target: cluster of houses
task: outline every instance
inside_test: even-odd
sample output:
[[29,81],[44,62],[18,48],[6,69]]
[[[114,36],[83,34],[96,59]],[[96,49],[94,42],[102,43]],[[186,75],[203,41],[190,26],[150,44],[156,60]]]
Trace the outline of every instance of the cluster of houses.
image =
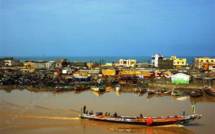
[[96,79],[103,77],[122,77],[126,78],[137,77],[138,79],[157,78],[163,77],[166,78],[171,78],[172,83],[179,84],[188,84],[190,80],[190,75],[181,72],[178,70],[188,70],[193,69],[197,70],[215,72],[215,58],[203,57],[195,58],[193,66],[189,65],[186,58],[179,58],[175,56],[170,56],[172,57],[167,58],[160,54],[156,54],[152,56],[151,63],[138,63],[136,59],[119,59],[119,61],[112,63],[99,64],[99,63],[75,62],[70,62],[65,59],[52,61],[20,61],[11,57],[7,58],[0,58],[0,66],[1,70],[5,69],[9,69],[14,70],[18,69],[23,72],[27,73],[31,73],[35,72],[39,70],[43,70],[51,72],[55,78],[58,77],[63,77],[67,79],[87,80]]
[[[186,58],[177,58],[176,56],[172,56],[169,58],[165,58],[160,54],[155,54],[152,58],[152,65],[157,68],[164,69],[170,69],[177,68],[179,69],[185,67],[190,67],[188,63]],[[194,64],[193,62],[194,67],[192,68],[197,69],[204,71],[215,71],[215,58],[203,57],[199,57],[194,59]]]

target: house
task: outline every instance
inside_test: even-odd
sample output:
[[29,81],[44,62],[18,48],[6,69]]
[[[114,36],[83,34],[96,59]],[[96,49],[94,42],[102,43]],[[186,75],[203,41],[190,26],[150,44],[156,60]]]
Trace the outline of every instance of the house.
[[57,60],[55,63],[55,68],[62,68],[68,66],[69,63],[68,62],[66,59],[60,59],[62,60]]
[[215,72],[215,64],[210,64],[208,68],[209,71]]
[[200,58],[195,58],[195,60],[194,64],[195,68],[200,69],[204,69],[205,65],[209,64],[207,65],[211,64],[211,65],[215,64],[215,58],[203,57],[198,57]]
[[204,63],[206,64],[203,64],[201,69],[205,71],[213,71],[214,73],[215,69],[215,63],[213,64],[209,63],[211,64],[208,63]]
[[175,56],[171,56],[170,59],[173,60],[173,66],[178,67],[186,66],[187,64],[187,59],[185,58],[178,58]]
[[137,62],[135,59],[120,59],[118,63],[119,66],[126,67],[135,67]]
[[162,60],[164,57],[160,54],[154,54],[156,55],[152,56],[152,58],[151,62],[154,68],[155,67],[159,67],[159,60]]
[[173,65],[173,60],[169,59],[165,59],[161,58],[163,59],[158,59],[158,68],[161,69],[173,69],[174,68]]
[[76,80],[82,81],[86,81],[90,80],[91,76],[87,71],[88,70],[79,70],[74,73],[73,74],[73,78]]
[[71,62],[70,65],[71,66],[75,68],[85,68],[85,69],[89,67],[90,67],[89,64],[87,66],[87,62]]
[[101,66],[105,67],[112,67],[113,65],[113,63],[106,63]]
[[23,64],[18,60],[17,60],[12,57],[7,57],[5,58],[1,58],[0,61],[0,66],[10,67],[15,66],[20,66]]
[[62,68],[62,74],[72,74],[73,70],[69,67],[66,67]]
[[122,69],[124,70],[120,70],[119,75],[124,76],[136,76],[141,78],[145,78],[152,77],[153,73],[151,71],[147,70],[139,69],[141,70],[131,69]]
[[40,69],[38,70],[43,69],[48,69],[46,68],[47,66],[47,62],[45,61],[25,61],[24,64],[24,68],[26,69],[33,70]]
[[54,69],[55,67],[55,61],[50,61],[46,62],[46,69]]
[[102,69],[102,75],[105,76],[115,76],[116,74],[116,70],[114,69]]
[[189,84],[190,80],[190,75],[189,75],[182,73],[178,73],[171,76],[171,82],[174,84]]

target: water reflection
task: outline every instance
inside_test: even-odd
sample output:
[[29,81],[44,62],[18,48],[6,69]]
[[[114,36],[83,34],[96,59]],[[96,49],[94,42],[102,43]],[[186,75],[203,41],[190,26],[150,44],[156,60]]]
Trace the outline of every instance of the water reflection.
[[195,134],[192,131],[182,126],[178,125],[171,125],[159,127],[148,127],[137,125],[131,125],[123,124],[112,123],[100,122],[89,120],[85,121],[83,121],[80,123],[84,126],[83,128],[89,127],[96,128],[101,128],[101,127],[107,130],[111,133],[133,133],[150,134]]

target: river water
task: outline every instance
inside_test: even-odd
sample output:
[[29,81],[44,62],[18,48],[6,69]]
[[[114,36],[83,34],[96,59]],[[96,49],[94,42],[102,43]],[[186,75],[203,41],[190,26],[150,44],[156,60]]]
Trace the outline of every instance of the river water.
[[[33,134],[44,133],[57,134],[61,133],[68,134],[124,134],[132,133],[151,134],[202,134],[213,134],[215,129],[215,97],[204,97],[197,99],[193,99],[188,97],[178,98],[170,96],[147,96],[147,94],[142,95],[131,93],[120,93],[110,92],[100,95],[90,91],[86,91],[81,93],[67,92],[62,93],[42,92],[32,92],[25,90],[12,90],[11,92],[7,92],[4,90],[0,90],[0,134]],[[122,115],[139,115],[141,112],[143,115],[150,116],[170,115],[181,114],[183,110],[188,114],[192,113],[191,106],[192,104],[196,104],[196,111],[204,116],[203,118],[194,122],[190,125],[185,127],[177,125],[157,127],[147,127],[135,125],[132,125],[109,123],[78,119],[80,108],[85,104],[89,110],[108,112],[116,112]]]

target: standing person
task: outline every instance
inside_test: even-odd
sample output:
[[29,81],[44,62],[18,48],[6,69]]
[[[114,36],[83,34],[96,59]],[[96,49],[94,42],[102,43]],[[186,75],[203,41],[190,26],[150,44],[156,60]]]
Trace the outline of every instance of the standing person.
[[194,115],[196,112],[196,104],[192,104],[192,111]]
[[83,111],[84,115],[86,112],[86,106],[84,104]]

